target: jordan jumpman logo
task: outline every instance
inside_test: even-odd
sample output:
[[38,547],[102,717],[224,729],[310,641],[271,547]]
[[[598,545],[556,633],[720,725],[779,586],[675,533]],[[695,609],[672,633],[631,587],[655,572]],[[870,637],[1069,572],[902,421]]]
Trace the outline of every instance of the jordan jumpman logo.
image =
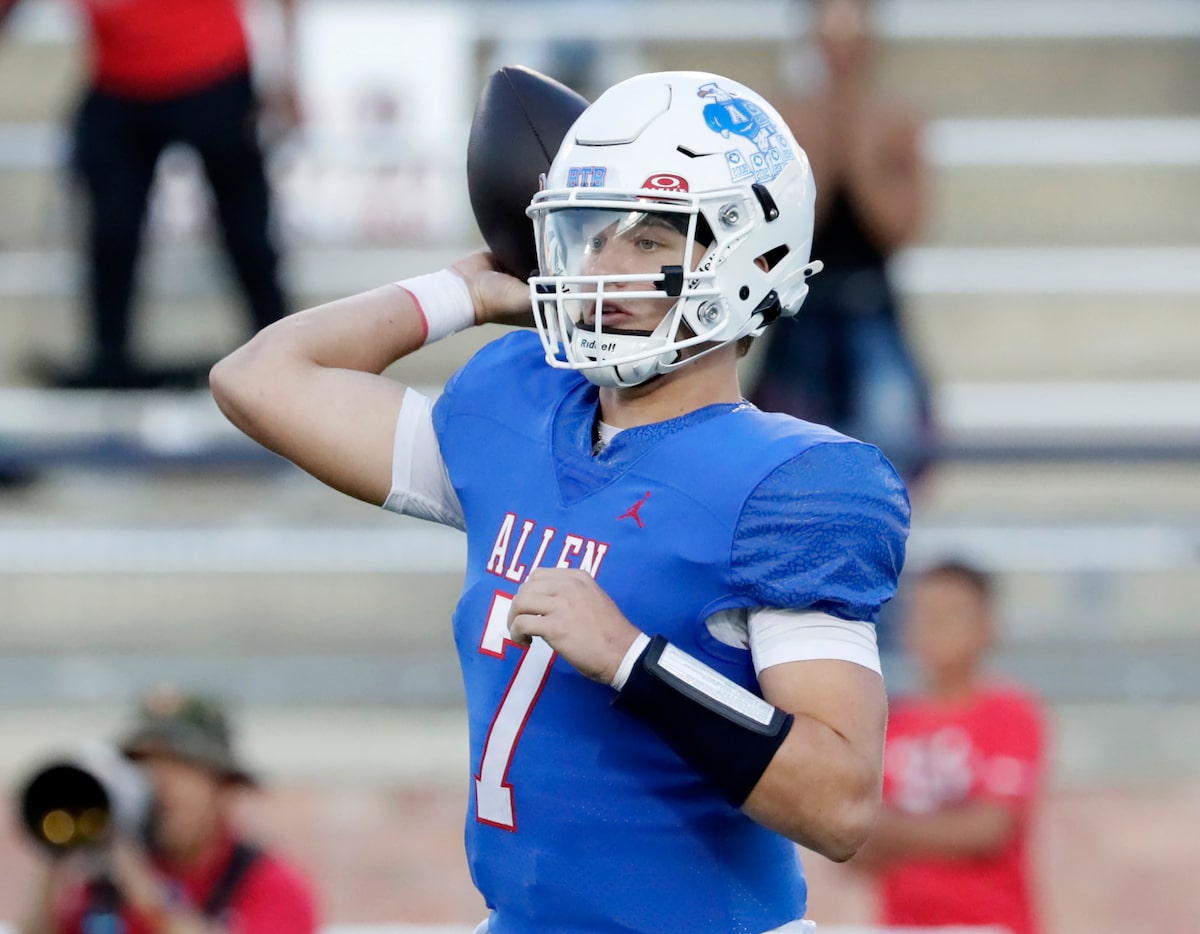
[[617,517],[617,521],[627,518],[633,518],[637,524],[639,528],[645,528],[644,524],[640,517],[639,512],[642,505],[650,498],[651,494],[648,490],[639,500],[624,513]]

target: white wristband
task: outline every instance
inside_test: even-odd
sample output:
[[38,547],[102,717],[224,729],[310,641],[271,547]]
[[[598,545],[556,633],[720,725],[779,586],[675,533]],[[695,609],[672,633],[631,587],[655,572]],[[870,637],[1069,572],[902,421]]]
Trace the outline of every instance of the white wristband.
[[637,660],[650,642],[650,638],[645,632],[640,632],[626,653],[611,681],[611,686],[618,690],[623,688]]
[[429,344],[476,324],[474,305],[467,284],[463,278],[451,269],[444,270],[399,281],[395,284],[409,293],[414,300],[425,326],[426,335],[424,343]]

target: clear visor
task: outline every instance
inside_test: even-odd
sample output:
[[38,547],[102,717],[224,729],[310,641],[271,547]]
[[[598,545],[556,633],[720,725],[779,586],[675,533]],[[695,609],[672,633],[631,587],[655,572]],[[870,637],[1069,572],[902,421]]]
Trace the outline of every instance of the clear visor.
[[541,241],[544,263],[541,275],[576,277],[609,276],[636,276],[640,274],[660,273],[663,266],[682,266],[689,270],[693,268],[700,257],[694,254],[691,261],[685,262],[685,256],[702,252],[690,246],[695,242],[695,214],[689,210],[626,210],[589,207],[575,207],[545,212],[541,219]]

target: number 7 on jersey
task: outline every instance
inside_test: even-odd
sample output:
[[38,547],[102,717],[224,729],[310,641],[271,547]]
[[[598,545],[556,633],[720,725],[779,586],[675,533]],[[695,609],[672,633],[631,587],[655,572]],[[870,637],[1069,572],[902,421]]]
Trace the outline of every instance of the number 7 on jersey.
[[522,731],[547,679],[556,654],[542,638],[536,636],[528,649],[521,650],[509,637],[507,621],[512,599],[510,595],[497,591],[493,597],[479,649],[481,653],[503,659],[509,647],[523,654],[489,728],[475,779],[476,819],[483,823],[514,831],[516,827],[513,787],[507,782],[507,774]]

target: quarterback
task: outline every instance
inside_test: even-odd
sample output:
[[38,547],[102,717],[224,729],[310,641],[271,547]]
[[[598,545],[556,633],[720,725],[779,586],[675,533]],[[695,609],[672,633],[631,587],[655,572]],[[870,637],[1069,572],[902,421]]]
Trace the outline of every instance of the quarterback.
[[[838,861],[850,858],[868,836],[880,804],[886,705],[873,626],[881,605],[893,596],[904,557],[910,507],[901,481],[877,449],[815,424],[757,410],[742,399],[737,362],[747,342],[781,317],[797,314],[819,263],[810,262],[814,191],[807,159],[776,112],[757,93],[720,75],[674,72],[636,76],[611,88],[583,112],[566,136],[529,211],[540,271],[526,283],[500,272],[491,254],[476,253],[445,269],[336,301],[274,324],[213,368],[211,383],[218,404],[238,427],[337,490],[388,509],[463,529],[467,539],[467,576],[452,623],[469,707],[471,767],[466,843],[472,876],[491,911],[480,932],[621,932],[721,934],[803,930],[807,894],[796,842]],[[477,323],[527,321],[532,310],[536,329],[517,329],[486,346],[457,372],[434,403],[381,372],[428,342]]]

